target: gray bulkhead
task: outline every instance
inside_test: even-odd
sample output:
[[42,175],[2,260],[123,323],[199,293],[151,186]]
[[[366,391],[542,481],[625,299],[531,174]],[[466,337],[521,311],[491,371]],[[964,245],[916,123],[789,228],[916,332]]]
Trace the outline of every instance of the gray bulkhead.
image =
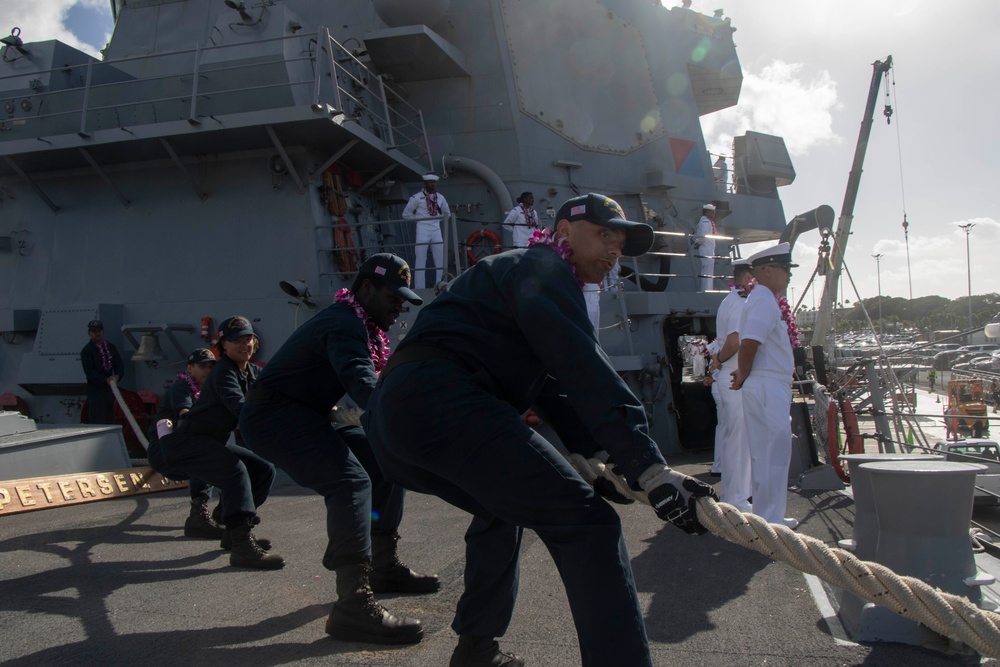
[[[34,416],[51,423],[78,419],[67,400],[83,394],[78,355],[86,340],[86,320],[100,316],[119,325],[108,334],[127,360],[125,388],[161,391],[178,370],[182,351],[205,344],[198,336],[201,317],[249,316],[262,337],[264,361],[309,313],[280,291],[278,281],[305,279],[321,308],[347,283],[335,260],[331,225],[341,218],[351,225],[356,245],[393,251],[412,260],[412,231],[398,221],[406,196],[418,190],[420,173],[433,169],[457,219],[457,241],[482,228],[496,231],[514,196],[532,190],[542,217],[576,192],[598,191],[616,196],[632,219],[645,219],[659,231],[691,233],[702,202],[720,201],[720,233],[749,242],[777,237],[785,223],[776,188],[788,175],[745,178],[722,191],[715,185],[699,117],[737,103],[742,76],[730,29],[721,19],[633,0],[531,2],[452,0],[430,25],[390,25],[368,1],[290,0],[248,4],[249,23],[220,0],[134,0],[116,3],[117,26],[102,63],[57,42],[26,43],[33,57],[0,64],[0,98],[14,102],[14,112],[0,117],[0,235],[12,238],[11,252],[0,252],[0,308],[0,393],[10,390],[28,399]],[[687,333],[709,334],[722,293],[697,294],[685,237],[663,235],[656,249],[674,257],[647,256],[625,265],[648,278],[602,294],[602,345],[647,407],[654,437],[667,452],[681,448],[677,422],[689,389],[680,385],[676,338]],[[155,329],[167,359],[154,365],[127,361],[134,350],[120,326]],[[345,196],[339,214],[331,214],[322,171],[336,164]],[[468,268],[464,248],[449,247],[448,274]],[[729,273],[728,261],[719,260],[716,275]]]

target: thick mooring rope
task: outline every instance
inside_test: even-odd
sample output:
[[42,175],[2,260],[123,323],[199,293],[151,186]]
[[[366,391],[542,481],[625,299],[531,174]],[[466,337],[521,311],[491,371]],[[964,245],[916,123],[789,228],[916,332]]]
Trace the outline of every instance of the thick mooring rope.
[[[758,552],[772,559],[784,562],[803,572],[814,575],[830,584],[922,624],[940,634],[967,644],[984,656],[1000,658],[1000,614],[982,610],[966,598],[941,591],[916,578],[898,575],[883,565],[859,559],[848,551],[828,546],[818,539],[795,532],[783,525],[770,524],[757,515],[741,512],[732,505],[704,497],[698,499],[696,507],[699,522],[712,534]],[[572,464],[586,478],[604,477],[612,482],[621,494],[648,505],[646,494],[632,490],[621,476],[615,474],[600,462],[574,454],[569,457]]]
[[797,533],[782,525],[770,524],[760,517],[749,513],[742,513],[733,506],[706,497],[697,500],[698,520],[713,534],[814,575],[833,585],[924,625],[938,633],[966,643],[984,656],[1000,657],[1000,615],[980,609],[967,598],[943,592],[916,578],[898,575],[886,567],[877,563],[860,560],[850,552],[828,546],[818,539]]

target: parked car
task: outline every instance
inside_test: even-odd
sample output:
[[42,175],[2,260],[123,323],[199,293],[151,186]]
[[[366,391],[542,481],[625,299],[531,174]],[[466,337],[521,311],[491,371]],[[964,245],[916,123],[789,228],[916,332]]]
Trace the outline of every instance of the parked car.
[[934,449],[944,454],[946,460],[981,464],[986,465],[988,469],[976,475],[976,489],[974,493],[974,503],[980,505],[1000,505],[1000,456],[1000,447],[996,441],[987,439],[968,438],[963,440],[953,441],[938,441],[933,445]]
[[980,353],[989,354],[994,352],[1000,350],[1000,344],[990,343],[983,343],[981,344],[975,344],[959,347],[958,350],[965,353]]
[[942,371],[949,370],[953,361],[964,353],[957,350],[948,350],[939,352],[934,355],[932,362],[932,367],[936,370]]
[[956,371],[988,371],[992,370],[993,361],[993,357],[977,355],[970,358],[968,355],[964,355],[954,360],[951,366],[951,370]]

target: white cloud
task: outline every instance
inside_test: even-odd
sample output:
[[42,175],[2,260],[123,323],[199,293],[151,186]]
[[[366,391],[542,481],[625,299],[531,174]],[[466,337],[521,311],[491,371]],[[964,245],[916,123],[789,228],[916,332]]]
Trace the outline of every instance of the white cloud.
[[758,72],[745,70],[741,96],[737,106],[703,118],[703,128],[710,151],[730,154],[732,137],[742,134],[748,129],[784,137],[789,153],[793,156],[806,155],[812,147],[840,143],[841,139],[833,130],[833,113],[840,108],[837,97],[837,86],[825,69],[809,80],[802,75],[803,64],[775,60]]
[[42,41],[56,39],[96,57],[100,57],[98,47],[81,41],[64,23],[68,10],[73,6],[79,4],[108,11],[108,2],[104,0],[0,0],[0,32],[4,32],[15,25],[21,29],[21,37],[25,42]]

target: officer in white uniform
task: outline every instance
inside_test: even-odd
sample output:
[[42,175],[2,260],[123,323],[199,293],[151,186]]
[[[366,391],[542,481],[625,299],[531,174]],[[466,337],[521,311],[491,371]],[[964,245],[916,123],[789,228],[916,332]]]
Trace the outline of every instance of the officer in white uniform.
[[739,331],[740,341],[737,370],[733,374],[732,389],[740,389],[751,460],[752,493],[754,513],[770,522],[795,527],[798,521],[785,517],[787,498],[787,478],[791,454],[791,424],[790,419],[791,389],[794,361],[787,323],[782,320],[777,298],[787,290],[793,266],[789,243],[781,243],[754,254],[749,259],[756,283],[744,306]]
[[431,172],[423,176],[424,189],[410,198],[401,215],[402,219],[416,219],[414,275],[414,288],[419,289],[425,288],[425,271],[428,247],[433,255],[435,275],[431,285],[435,285],[442,279],[443,255],[443,239],[439,219],[426,219],[431,218],[450,218],[450,209],[443,195],[436,192],[436,185],[439,177]]
[[733,260],[734,286],[719,307],[716,320],[717,341],[722,341],[712,367],[720,369],[718,387],[720,437],[716,437],[716,455],[720,471],[725,473],[722,477],[720,495],[723,501],[733,505],[741,511],[750,511],[751,481],[750,454],[744,423],[742,393],[729,389],[728,380],[736,369],[740,342],[739,333],[740,320],[747,296],[753,284],[753,278],[747,259]]
[[708,236],[717,234],[717,229],[715,225],[716,207],[712,204],[705,204],[702,208],[702,215],[695,229],[692,239],[693,253],[697,270],[700,277],[700,291],[712,290],[714,269],[715,240]]
[[712,476],[717,477],[721,476],[723,452],[725,448],[725,437],[722,406],[722,400],[720,396],[720,381],[721,375],[718,364],[715,363],[722,344],[719,338],[715,338],[705,348],[711,357],[712,363],[709,368],[709,372],[704,382],[710,386],[711,394],[716,407],[717,424],[714,434],[714,459],[710,470]]
[[538,215],[533,206],[534,200],[533,193],[524,191],[516,201],[520,202],[508,213],[501,226],[509,230],[511,234],[513,247],[527,247],[528,243],[538,228]]

